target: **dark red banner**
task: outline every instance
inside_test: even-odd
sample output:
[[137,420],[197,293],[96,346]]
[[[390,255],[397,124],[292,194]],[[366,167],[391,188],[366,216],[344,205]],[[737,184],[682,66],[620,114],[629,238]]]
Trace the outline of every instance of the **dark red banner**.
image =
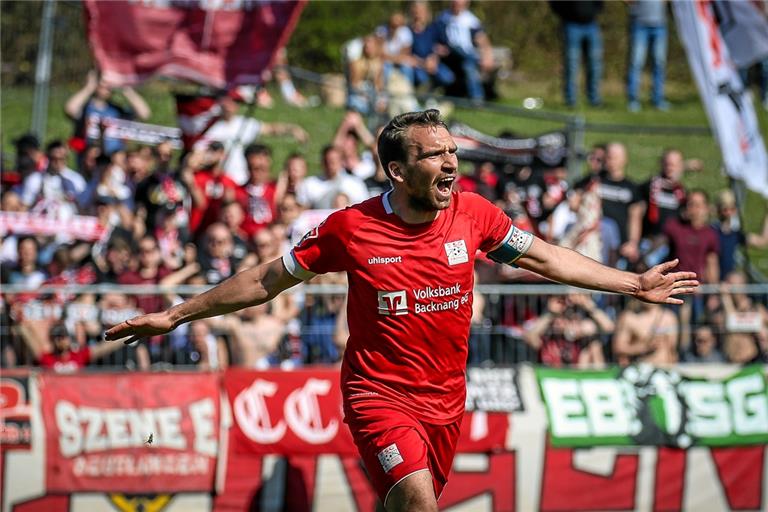
[[277,50],[284,46],[293,30],[305,1],[221,0],[215,2],[203,0],[174,1],[162,0],[143,0],[139,2],[124,0],[103,1],[99,0],[85,0],[88,37],[96,59],[106,81],[116,85],[136,84],[154,75],[185,79],[214,87],[222,88],[228,85],[261,83],[260,73],[270,66]]
[[[309,369],[291,372],[279,371],[258,372],[247,370],[230,370],[225,374],[224,383],[234,418],[230,439],[231,447],[234,453],[311,455],[318,454],[358,455],[347,426],[343,422],[342,402],[338,370]],[[498,413],[472,412],[465,415],[458,450],[481,452],[503,449],[508,429],[508,414]]]
[[170,375],[158,374],[72,375],[41,374],[39,382],[42,400],[42,413],[46,431],[46,487],[49,492],[103,491],[143,493],[212,491],[219,447],[220,409],[219,375],[210,373],[183,374]]

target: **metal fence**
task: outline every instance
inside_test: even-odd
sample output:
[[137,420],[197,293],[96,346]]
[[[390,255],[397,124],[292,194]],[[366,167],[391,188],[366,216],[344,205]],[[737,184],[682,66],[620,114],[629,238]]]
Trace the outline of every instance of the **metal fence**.
[[[696,353],[702,326],[711,333],[715,348],[727,360],[743,356],[733,355],[730,344],[752,339],[757,360],[768,350],[768,285],[705,286],[683,306],[662,307],[655,316],[647,316],[639,302],[614,294],[592,294],[567,286],[547,284],[479,284],[474,291],[475,302],[481,304],[473,316],[469,339],[469,363],[491,365],[533,362],[579,366],[575,355],[597,345],[606,363],[628,362],[615,352],[618,330],[624,336],[647,327],[647,336],[671,334],[662,317],[676,318],[673,341],[679,360]],[[169,335],[150,339],[145,343],[123,348],[94,363],[100,367],[134,369],[165,369],[180,365],[195,365],[205,361],[204,352],[217,346],[220,353],[213,359],[225,358],[231,365],[292,368],[306,364],[334,364],[340,359],[347,336],[345,317],[346,285],[300,285],[282,295],[284,303],[253,313],[228,315],[206,325],[202,334],[187,324]],[[109,327],[142,312],[136,305],[155,299],[163,308],[203,291],[209,287],[96,284],[84,286],[45,286],[32,289],[4,284],[1,331],[4,366],[35,364],[35,348],[49,345],[48,328],[63,321],[77,344],[101,345],[101,334]],[[554,324],[540,334],[546,341],[538,348],[536,333],[547,314]],[[594,322],[596,328],[587,333],[567,330],[574,321],[583,326]],[[635,324],[651,317],[644,325],[625,328],[631,319]],[[637,341],[652,344],[651,339]]]

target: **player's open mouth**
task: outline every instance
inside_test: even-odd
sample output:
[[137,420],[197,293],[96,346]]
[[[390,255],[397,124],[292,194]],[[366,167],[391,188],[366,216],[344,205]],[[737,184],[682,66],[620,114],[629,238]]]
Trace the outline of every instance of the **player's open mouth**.
[[437,188],[441,195],[445,196],[449,196],[451,192],[453,184],[455,180],[455,177],[447,177],[442,179],[437,182]]

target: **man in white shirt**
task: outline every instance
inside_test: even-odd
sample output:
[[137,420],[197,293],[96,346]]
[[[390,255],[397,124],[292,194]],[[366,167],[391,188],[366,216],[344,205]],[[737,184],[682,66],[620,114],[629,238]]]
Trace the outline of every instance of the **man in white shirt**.
[[314,209],[326,209],[333,208],[335,199],[340,193],[348,197],[350,205],[360,202],[370,197],[362,179],[347,173],[343,165],[342,155],[340,150],[334,146],[329,145],[324,148],[322,154],[323,176],[311,176],[302,181],[297,190],[297,198],[302,205]]
[[21,200],[27,208],[48,213],[57,217],[68,218],[78,213],[78,204],[82,204],[87,198],[83,197],[88,185],[85,180],[79,173],[67,167],[68,149],[61,140],[55,140],[48,145],[46,151],[49,163],[45,171],[32,173],[24,180],[21,195]]
[[260,121],[254,118],[247,118],[237,114],[239,106],[231,93],[220,97],[219,102],[221,110],[221,116],[203,135],[195,144],[195,148],[205,149],[212,140],[224,143],[226,156],[222,165],[226,175],[239,185],[244,185],[248,180],[249,176],[244,155],[244,148],[251,143],[258,137],[287,135],[292,137],[302,144],[308,140],[308,133],[296,124],[278,122],[270,123]]

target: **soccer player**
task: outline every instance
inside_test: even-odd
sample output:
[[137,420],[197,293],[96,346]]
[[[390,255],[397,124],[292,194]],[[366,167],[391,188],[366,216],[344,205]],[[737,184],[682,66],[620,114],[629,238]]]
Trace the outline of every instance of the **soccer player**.
[[133,318],[107,331],[106,338],[112,340],[130,336],[127,342],[169,331],[184,322],[227,313],[270,300],[284,290],[320,273],[346,271],[349,277],[348,308],[349,336],[341,372],[345,418],[377,493],[386,510],[434,511],[450,470],[464,412],[467,341],[472,309],[473,265],[478,249],[499,262],[514,264],[560,282],[598,290],[623,293],[649,302],[681,304],[674,295],[692,293],[698,285],[694,272],[669,272],[677,261],[661,264],[641,275],[611,269],[570,250],[554,246],[512,226],[511,220],[499,209],[478,195],[451,191],[458,174],[457,147],[437,110],[400,114],[385,127],[378,140],[379,159],[393,185],[393,190],[332,214],[281,258],[239,273],[218,286],[164,312]]

